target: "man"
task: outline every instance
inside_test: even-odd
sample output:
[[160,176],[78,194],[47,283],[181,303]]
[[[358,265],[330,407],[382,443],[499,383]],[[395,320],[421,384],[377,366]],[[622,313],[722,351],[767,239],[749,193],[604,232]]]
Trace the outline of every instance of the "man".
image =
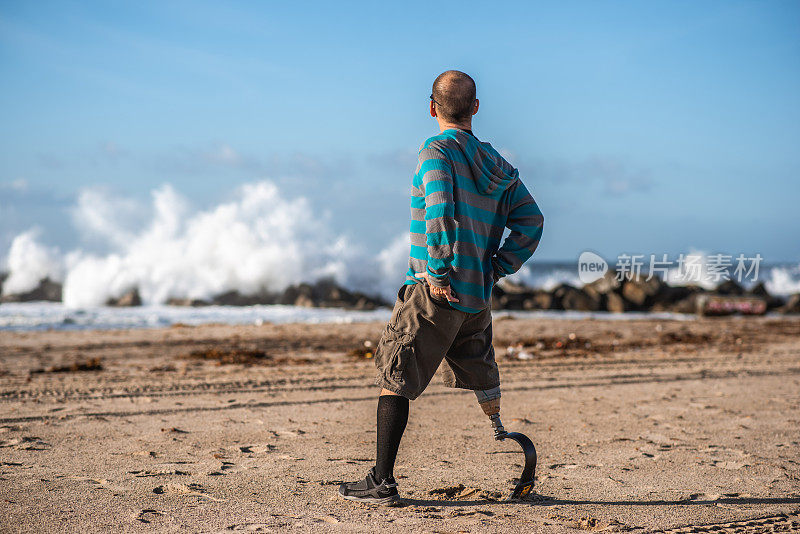
[[[377,462],[363,481],[342,484],[338,490],[343,499],[389,505],[400,502],[393,471],[399,444],[407,422],[410,402],[423,392],[444,358],[443,374],[445,386],[474,390],[485,413],[490,416],[499,413],[500,379],[492,345],[490,303],[493,284],[502,277],[516,272],[537,248],[543,227],[543,216],[515,169],[488,143],[480,142],[471,131],[471,122],[479,107],[474,80],[464,72],[449,70],[436,77],[430,99],[430,114],[437,119],[441,133],[424,141],[412,185],[411,251],[407,278],[400,290],[391,316],[376,351],[377,383],[382,386],[377,409]],[[502,242],[505,227],[512,231]]]

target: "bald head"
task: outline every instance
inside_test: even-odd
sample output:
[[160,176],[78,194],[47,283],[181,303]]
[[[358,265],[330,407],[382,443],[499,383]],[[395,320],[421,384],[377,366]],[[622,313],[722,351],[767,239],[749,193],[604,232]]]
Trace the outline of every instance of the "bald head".
[[476,97],[476,86],[474,81],[468,74],[455,70],[449,70],[439,75],[434,81],[432,94],[435,102],[437,114],[447,121],[458,123],[468,121],[473,113],[473,107]]

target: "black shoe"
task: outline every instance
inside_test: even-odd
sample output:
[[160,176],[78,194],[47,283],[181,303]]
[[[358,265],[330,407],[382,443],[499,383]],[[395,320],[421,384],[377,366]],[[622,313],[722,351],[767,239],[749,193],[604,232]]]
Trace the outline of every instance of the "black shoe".
[[374,504],[389,505],[395,505],[401,502],[397,489],[397,485],[394,478],[384,479],[379,485],[375,477],[375,468],[373,467],[364,480],[350,483],[342,483],[339,488],[339,493],[342,498],[354,501]]

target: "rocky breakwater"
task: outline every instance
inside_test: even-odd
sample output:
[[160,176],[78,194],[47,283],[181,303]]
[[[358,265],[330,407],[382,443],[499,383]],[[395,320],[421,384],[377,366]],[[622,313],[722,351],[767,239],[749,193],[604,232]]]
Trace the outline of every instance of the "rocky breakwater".
[[614,272],[608,272],[603,278],[582,287],[561,284],[548,291],[531,288],[505,280],[494,288],[492,306],[495,310],[561,310],[591,312],[603,311],[617,313],[634,311],[647,312],[697,313],[703,315],[761,315],[771,311],[782,313],[800,313],[800,295],[793,295],[786,299],[769,294],[762,282],[747,290],[734,281],[728,280],[711,290],[696,286],[670,286],[657,277],[648,278],[643,276],[619,279]]
[[[492,297],[492,308],[496,310],[543,310],[623,313],[628,312],[658,312],[697,313],[703,315],[760,315],[770,312],[789,314],[800,314],[800,293],[784,297],[771,295],[762,282],[748,289],[732,281],[726,281],[711,290],[696,286],[670,286],[657,277],[648,279],[643,276],[621,280],[611,271],[602,278],[583,287],[561,284],[549,290],[532,288],[506,280],[495,286]],[[380,297],[346,289],[331,280],[321,280],[316,282],[296,284],[275,292],[265,290],[250,294],[232,290],[207,299],[170,298],[165,304],[179,306],[202,306],[215,305],[238,306],[265,305],[287,305],[368,310],[392,304]],[[62,285],[47,278],[40,281],[37,287],[24,293],[6,294],[0,290],[0,302],[62,301]],[[138,306],[143,304],[138,288],[133,288],[119,297],[110,299],[105,304],[109,306]],[[6,278],[0,272],[0,284]]]
[[[199,306],[220,305],[239,306],[283,304],[310,307],[331,307],[364,310],[368,310],[390,305],[384,299],[357,291],[351,291],[341,287],[331,280],[321,280],[314,283],[303,283],[290,286],[282,291],[272,292],[263,290],[253,294],[244,294],[238,291],[228,291],[208,299],[170,298],[165,304],[179,306]],[[62,298],[62,285],[47,278],[40,281],[36,288],[23,293],[7,294],[2,291],[2,284],[7,277],[7,273],[0,273],[0,303],[45,301],[60,302]],[[113,307],[126,307],[139,306],[143,304],[138,288],[132,288],[118,297],[108,299],[104,304]]]

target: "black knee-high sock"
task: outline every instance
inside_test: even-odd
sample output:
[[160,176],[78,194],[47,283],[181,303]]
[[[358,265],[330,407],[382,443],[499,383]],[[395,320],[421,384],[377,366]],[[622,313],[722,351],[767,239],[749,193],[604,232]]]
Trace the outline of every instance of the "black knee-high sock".
[[385,479],[393,476],[393,469],[400,442],[407,423],[409,411],[409,400],[405,397],[393,395],[383,395],[379,397],[377,412],[377,445],[376,468],[376,477],[379,483]]

